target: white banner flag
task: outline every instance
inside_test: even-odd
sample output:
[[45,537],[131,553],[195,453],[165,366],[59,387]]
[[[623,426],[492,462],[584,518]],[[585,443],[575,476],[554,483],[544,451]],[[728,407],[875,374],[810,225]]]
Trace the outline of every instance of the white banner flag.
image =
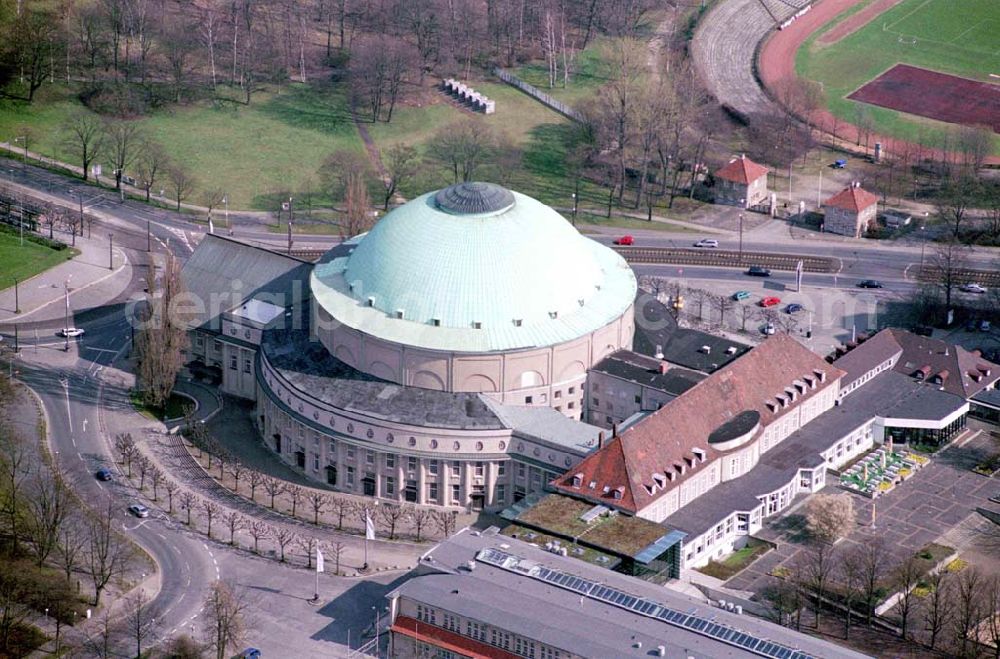
[[375,526],[372,520],[369,512],[366,512],[365,521],[365,536],[367,540],[375,540]]
[[210,234],[214,234],[214,226],[213,222],[211,218],[209,218],[208,221],[209,232]]
[[321,551],[317,547],[316,554],[316,572],[320,573],[324,572],[324,557]]

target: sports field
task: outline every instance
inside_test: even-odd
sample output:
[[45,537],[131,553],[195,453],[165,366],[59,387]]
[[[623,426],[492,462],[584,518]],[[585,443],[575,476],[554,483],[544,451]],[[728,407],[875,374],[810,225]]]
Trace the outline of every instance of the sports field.
[[[994,79],[990,74],[1000,75],[1000,2],[996,0],[902,0],[864,25],[832,43],[820,37],[839,24],[851,20],[868,2],[855,7],[810,37],[799,51],[796,60],[796,71],[799,76],[822,83],[831,112],[849,122],[857,121],[860,107],[870,114],[878,131],[913,140],[924,139],[947,128],[948,124],[850,100],[846,97],[899,63],[1000,85],[1000,77]],[[996,142],[1000,152],[1000,136]]]

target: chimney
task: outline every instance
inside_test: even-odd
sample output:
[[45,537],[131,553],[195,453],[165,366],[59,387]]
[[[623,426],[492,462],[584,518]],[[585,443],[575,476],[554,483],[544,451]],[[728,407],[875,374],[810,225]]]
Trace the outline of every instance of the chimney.
[[659,365],[659,372],[662,376],[662,374],[666,374],[669,368],[669,365],[665,362],[661,361]]
[[603,431],[599,432],[598,433],[598,447],[599,451],[602,447],[603,448],[605,436]]
[[617,423],[613,423],[612,426],[612,438],[618,437],[617,436]]

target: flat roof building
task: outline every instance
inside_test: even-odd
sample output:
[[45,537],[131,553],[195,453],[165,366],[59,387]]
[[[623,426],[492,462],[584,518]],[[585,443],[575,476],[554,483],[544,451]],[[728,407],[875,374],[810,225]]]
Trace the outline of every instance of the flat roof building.
[[490,531],[480,533],[465,529],[425,554],[413,577],[390,593],[390,655],[399,659],[432,656],[475,657],[534,657],[538,659],[684,657],[776,657],[784,659],[859,659],[865,655],[748,615],[742,615],[649,583],[575,560]]

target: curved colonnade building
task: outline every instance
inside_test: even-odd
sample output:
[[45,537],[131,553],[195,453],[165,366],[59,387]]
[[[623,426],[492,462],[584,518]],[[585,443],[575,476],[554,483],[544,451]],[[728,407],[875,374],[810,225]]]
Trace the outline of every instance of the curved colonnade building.
[[[555,211],[534,199],[489,183],[464,183],[423,195],[388,213],[371,231],[331,249],[315,265],[216,236],[207,236],[183,269],[186,285],[205,307],[192,333],[193,367],[220,371],[223,391],[256,400],[255,422],[269,447],[309,476],[349,492],[417,503],[499,509],[537,490],[599,446],[601,429],[581,422],[587,370],[608,355],[633,344],[636,279],[626,262],[612,250],[582,236]],[[233,295],[213,305],[210,298],[228,285]]]

